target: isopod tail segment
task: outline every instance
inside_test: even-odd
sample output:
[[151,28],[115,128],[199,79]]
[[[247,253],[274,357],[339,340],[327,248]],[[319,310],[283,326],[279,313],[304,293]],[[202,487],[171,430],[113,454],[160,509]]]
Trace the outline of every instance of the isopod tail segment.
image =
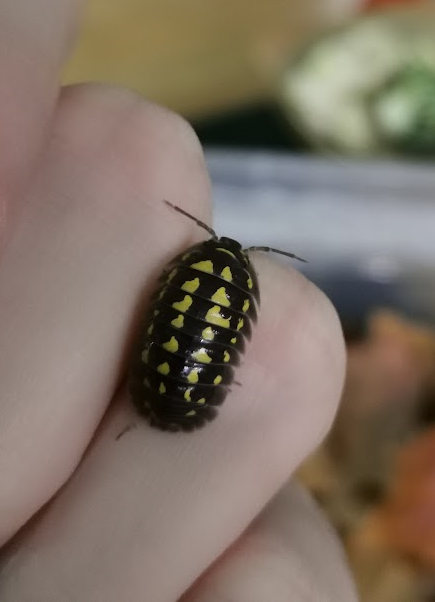
[[[169,201],[165,199],[165,203],[176,211],[188,218],[194,222],[200,227],[207,231],[211,236],[215,240],[219,240],[219,238],[214,230],[202,221],[196,218],[195,217],[179,207],[173,204]],[[306,263],[308,261],[292,253],[278,249],[266,246],[252,246],[242,250],[244,252],[257,251],[266,252],[270,252],[288,257]]]

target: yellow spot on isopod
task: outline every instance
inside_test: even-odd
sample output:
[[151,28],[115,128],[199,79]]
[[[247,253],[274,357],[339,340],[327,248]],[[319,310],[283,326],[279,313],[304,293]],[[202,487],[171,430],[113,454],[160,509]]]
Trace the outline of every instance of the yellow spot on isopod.
[[218,384],[222,381],[222,377],[223,376],[220,375],[216,376],[214,380],[214,384]]
[[199,379],[198,375],[199,369],[197,368],[195,368],[191,370],[187,377],[187,380],[191,383],[197,383]]
[[252,289],[253,287],[253,282],[251,277],[249,276],[247,281],[247,285],[249,289]]
[[191,356],[196,360],[202,363],[209,363],[213,360],[212,359],[203,348],[191,354],[193,355]]
[[162,364],[161,364],[157,367],[157,371],[162,374],[165,375],[169,374],[170,370],[170,367],[168,363],[166,362]]
[[152,334],[154,327],[154,326],[155,325],[151,324],[148,329],[147,331],[149,335]]
[[232,338],[230,341],[233,345],[234,344],[237,342],[237,337]]
[[142,354],[141,358],[144,363],[147,363],[149,358],[149,347],[142,352]]
[[201,398],[196,402],[199,404],[203,404],[207,401],[206,400],[205,398]]
[[184,313],[185,312],[189,309],[193,302],[192,298],[188,295],[186,295],[182,301],[173,303],[172,306],[175,309]]
[[232,282],[233,279],[231,271],[229,267],[227,266],[222,270],[221,275],[224,279],[230,282]]
[[247,301],[246,299],[242,308],[242,311],[245,312],[249,309],[250,303],[250,302],[247,298]]
[[183,260],[181,261],[185,261],[191,254],[191,252],[187,252],[189,253],[184,254],[181,259]]
[[166,288],[163,288],[158,297],[158,300],[161,300],[163,297],[166,291]]
[[205,320],[210,323],[226,328],[230,328],[230,320],[225,318],[220,314],[220,310],[219,306],[214,306],[206,313]]
[[237,325],[237,331],[240,331],[243,327],[244,323],[244,319],[242,318],[240,318]]
[[159,310],[155,310],[153,314],[155,316],[159,315],[160,311],[159,313]]
[[229,307],[230,305],[230,301],[229,301],[227,296],[225,287],[221,287],[215,292],[211,298],[212,301],[218,303],[223,306]]
[[200,286],[200,282],[199,278],[192,279],[194,280],[184,282],[184,283],[181,287],[181,289],[190,293],[194,293],[199,287]]
[[187,416],[192,416],[196,415],[196,411],[194,410],[192,410],[188,412],[184,415]]
[[227,249],[223,248],[218,248],[215,250],[220,251],[226,253],[232,257],[236,259],[236,256],[232,252]]
[[161,382],[159,388],[159,392],[160,394],[164,394],[166,392],[166,388],[163,382]]
[[184,316],[181,314],[176,317],[178,318],[173,319],[171,322],[172,325],[177,328],[180,328],[184,326]]
[[191,389],[187,389],[184,394],[184,399],[189,402],[193,400],[191,400]]
[[213,340],[215,335],[215,334],[211,327],[206,327],[202,332],[202,337],[207,340]]
[[229,355],[228,351],[226,351],[224,352],[224,356],[223,358],[224,362],[229,362],[230,358],[230,353]]
[[190,267],[197,270],[207,273],[213,273],[213,265],[212,261],[208,260],[204,260],[193,264]]
[[168,282],[171,281],[177,272],[177,270],[175,267],[170,273],[167,278]]
[[178,351],[179,345],[177,340],[173,335],[170,340],[162,345],[163,348],[170,352],[175,353]]

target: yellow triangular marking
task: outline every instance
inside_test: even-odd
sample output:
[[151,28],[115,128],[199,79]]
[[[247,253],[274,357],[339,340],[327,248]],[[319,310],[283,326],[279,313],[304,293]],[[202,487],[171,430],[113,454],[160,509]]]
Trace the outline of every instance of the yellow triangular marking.
[[229,301],[227,296],[225,287],[220,287],[213,295],[211,299],[213,302],[218,303],[223,306],[229,307],[230,305],[230,301]]
[[170,352],[175,353],[178,351],[179,346],[178,342],[174,336],[172,336],[170,340],[162,345],[163,348]]
[[230,326],[230,320],[225,318],[221,316],[219,306],[214,306],[206,313],[205,320],[210,323],[227,328],[231,327]]
[[157,367],[157,371],[162,374],[165,375],[169,374],[170,370],[170,367],[168,363],[166,362],[161,364]]
[[197,270],[207,273],[211,273],[212,274],[214,269],[212,261],[208,260],[204,260],[193,264],[192,263],[190,267]]
[[188,295],[186,295],[182,301],[178,302],[174,302],[172,305],[173,308],[183,313],[185,313],[189,309],[193,302],[192,298]]
[[203,348],[191,354],[193,355],[191,356],[196,360],[202,363],[209,363],[213,360],[212,359]]
[[184,282],[184,283],[181,287],[181,289],[187,292],[192,293],[193,293],[199,288],[200,284],[200,280],[198,277],[194,279],[193,280]]
[[177,328],[180,328],[184,326],[184,316],[181,314],[176,317],[178,318],[173,319],[171,322],[172,325]]
[[230,282],[232,282],[233,279],[231,271],[229,267],[227,266],[222,270],[221,275],[224,279]]

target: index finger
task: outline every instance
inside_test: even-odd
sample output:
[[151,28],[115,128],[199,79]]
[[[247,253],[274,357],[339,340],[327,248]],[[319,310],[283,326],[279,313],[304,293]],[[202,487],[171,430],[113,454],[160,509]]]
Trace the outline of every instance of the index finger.
[[[267,258],[255,257],[255,265],[262,288],[262,307],[257,326],[237,373],[243,386],[234,388],[215,421],[193,433],[161,433],[136,417],[125,391],[120,391],[79,468],[37,521],[21,532],[21,537],[0,555],[0,598],[7,600],[62,600],[60,592],[74,591],[74,600],[94,600],[96,591],[101,601],[146,600],[157,602],[176,600],[232,545],[287,480],[298,464],[319,442],[330,425],[339,398],[344,372],[344,352],[337,319],[326,299],[299,274],[272,263]],[[137,426],[120,439],[118,434],[133,421]]]
[[25,0],[3,0],[0,5],[0,130],[2,134],[2,155],[0,159],[0,204],[5,203],[10,196],[16,195],[29,176],[38,155],[38,150],[45,139],[52,111],[58,95],[60,70],[73,41],[80,10],[84,0],[40,0],[36,3]]

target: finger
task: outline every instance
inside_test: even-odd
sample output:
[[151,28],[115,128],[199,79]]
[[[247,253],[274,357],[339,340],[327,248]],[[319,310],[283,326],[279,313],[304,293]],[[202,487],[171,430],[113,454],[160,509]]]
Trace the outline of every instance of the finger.
[[59,108],[51,142],[25,212],[5,250],[0,269],[0,330],[2,337],[0,356],[0,541],[4,541],[44,503],[70,475],[77,464],[110,400],[119,381],[132,322],[145,282],[154,280],[166,259],[204,234],[192,222],[173,213],[163,202],[163,198],[173,199],[197,216],[206,218],[209,210],[209,183],[199,145],[191,130],[180,118],[146,103],[125,92],[94,87],[80,87],[67,90]]
[[179,602],[262,602],[266,601],[283,602],[294,600],[333,602],[341,601],[356,602],[357,597],[342,548],[335,534],[323,515],[308,495],[299,485],[292,483],[281,492],[242,536],[199,580],[182,598]]
[[40,0],[36,3],[25,0],[3,0],[0,5],[0,73],[2,81],[0,88],[0,129],[2,133],[2,153],[0,165],[0,203],[5,203],[8,197],[15,194],[26,181],[28,175],[38,158],[38,151],[47,134],[49,121],[58,94],[60,69],[73,40],[82,0]]
[[[61,600],[63,591],[75,586],[77,599],[90,600],[98,596],[107,601],[125,599],[126,591],[132,600],[145,598],[158,602],[177,599],[191,584],[242,532],[283,484],[302,459],[320,440],[329,426],[336,407],[343,379],[344,355],[341,334],[335,314],[321,293],[296,272],[279,266],[262,257],[255,257],[263,299],[258,325],[237,376],[244,386],[234,388],[216,420],[198,432],[174,434],[157,431],[136,417],[126,395],[121,393],[84,461],[34,529],[30,529],[4,557],[0,585],[0,595],[26,599],[29,592],[37,592],[39,598]],[[136,427],[117,440],[118,432],[135,421]],[[41,579],[41,574],[49,574],[51,579]]]

